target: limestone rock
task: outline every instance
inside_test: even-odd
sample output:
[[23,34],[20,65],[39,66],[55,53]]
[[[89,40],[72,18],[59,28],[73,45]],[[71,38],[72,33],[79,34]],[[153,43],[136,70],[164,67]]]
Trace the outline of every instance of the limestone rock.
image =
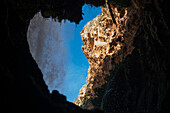
[[[134,36],[138,29],[138,27],[140,23],[140,16],[142,9],[142,5],[136,8],[134,3],[131,7],[126,8],[122,8],[112,3],[111,6],[112,12],[114,16],[116,23],[114,23],[110,15],[109,8],[108,10],[107,5],[106,5],[102,7],[102,14],[99,15],[91,21],[86,24],[80,34],[83,41],[83,44],[82,49],[87,58],[88,61],[90,66],[88,70],[87,80],[87,84],[83,86],[80,92],[79,96],[74,103],[80,106],[83,105],[84,101],[87,100],[92,97],[95,98],[96,96],[94,89],[101,87],[104,83],[105,85],[106,81],[105,78],[111,75],[109,71],[114,68],[115,65],[122,61],[123,57],[124,58],[133,51],[134,47],[133,44],[132,46]],[[90,109],[94,107],[90,107],[86,109]]]
[[[169,29],[165,21],[168,17],[165,10],[163,9],[164,15],[162,15],[160,4],[162,2],[155,0],[131,0],[131,6],[124,8],[118,6],[113,3],[102,6],[102,14],[99,15],[94,19],[85,25],[81,33],[83,44],[82,48],[84,53],[85,54],[90,65],[88,72],[87,79],[87,84],[80,90],[80,94],[84,94],[80,96],[73,102],[85,109],[100,109],[107,113],[145,113],[168,112],[169,107],[167,106],[169,102],[168,98],[169,88],[169,74],[170,76],[169,67],[169,60],[170,56],[169,51],[170,46],[169,41]],[[165,7],[162,4],[161,7]],[[165,15],[166,19],[163,18]],[[165,110],[160,110],[163,108]]]

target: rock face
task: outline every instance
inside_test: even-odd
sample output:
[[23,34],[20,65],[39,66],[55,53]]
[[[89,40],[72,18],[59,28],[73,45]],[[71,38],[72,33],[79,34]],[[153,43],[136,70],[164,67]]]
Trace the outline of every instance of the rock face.
[[[131,0],[134,7],[125,8],[123,9],[112,4],[111,5],[116,23],[113,23],[107,8],[103,7],[103,14],[97,17],[101,17],[101,22],[97,22],[95,18],[92,24],[97,28],[91,27],[89,31],[86,26],[82,32],[82,39],[84,39],[83,51],[86,55],[91,66],[89,69],[88,80],[88,84],[82,87],[80,94],[75,103],[82,106],[83,108],[90,109],[96,108],[104,110],[107,113],[131,113],[140,112],[155,113],[160,111],[160,113],[169,113],[170,109],[169,105],[170,93],[169,85],[170,77],[170,60],[170,48],[169,15],[168,10],[163,8],[169,7],[168,1],[146,0],[148,2],[144,2],[141,0]],[[84,110],[73,104],[66,101],[65,96],[61,95],[55,90],[51,95],[43,79],[43,75],[31,55],[29,49],[26,35],[29,22],[35,14],[41,10],[44,17],[48,17],[52,16],[54,18],[58,17],[60,20],[67,19],[78,24],[82,17],[82,7],[85,2],[97,6],[102,4],[103,0],[97,3],[98,0],[33,0],[22,0],[18,1],[14,0],[2,0],[0,9],[1,13],[1,28],[0,49],[1,53],[0,66],[0,87],[1,91],[0,96],[1,112],[6,113],[18,112],[39,113],[87,113],[102,112],[100,111],[94,111]],[[101,35],[95,33],[96,29],[101,32]],[[99,28],[99,23],[101,23],[101,28],[107,29],[107,31]],[[164,15],[162,15],[159,4],[162,10]],[[111,40],[107,39],[106,35],[111,39]],[[106,50],[101,49],[103,46]],[[104,74],[101,75],[102,71]],[[90,31],[95,31],[91,33]]]
[[[163,60],[161,59],[165,54],[167,50],[162,46],[161,46],[163,42],[160,41],[159,37],[162,34],[157,30],[162,29],[160,26],[164,26],[163,29],[167,31],[166,22],[165,24],[163,18],[156,17],[162,14],[160,11],[156,1],[132,0],[131,7],[123,8],[111,2],[110,5],[106,3],[102,8],[102,14],[99,15],[91,21],[86,24],[80,34],[83,41],[82,49],[87,58],[90,66],[89,66],[87,78],[87,83],[80,90],[79,97],[73,102],[77,105],[85,109],[91,109],[98,108],[110,113],[131,113],[139,111],[140,112],[156,112],[160,111],[161,104],[166,94],[168,87],[166,78],[168,75],[168,68],[162,68],[169,63],[165,63],[168,59],[168,57]],[[161,55],[157,56],[157,55],[160,51]],[[158,91],[162,90],[162,94]],[[159,18],[155,20],[152,18]],[[148,88],[151,91],[147,91]],[[145,105],[147,101],[149,103]],[[112,16],[113,13],[114,19]],[[156,86],[156,82],[158,82]]]
[[[142,5],[138,6],[138,7],[134,4],[130,7],[126,8],[122,8],[119,6],[112,3],[111,5],[111,9],[114,16],[115,22],[114,24],[107,4],[104,5],[106,6],[101,7],[102,9],[102,14],[98,15],[96,18],[86,24],[83,29],[81,33],[81,37],[83,41],[83,44],[82,49],[87,58],[88,61],[90,66],[89,66],[87,78],[87,84],[83,86],[80,92],[79,96],[75,102],[75,104],[79,105],[79,106],[83,105],[84,99],[88,99],[92,97],[96,97],[97,96],[94,90],[95,89],[100,87],[106,83],[107,81],[104,79],[109,76],[110,76],[110,71],[114,68],[116,64],[120,63],[125,57],[133,51],[134,47],[132,44],[135,35],[138,29],[140,22],[140,18],[143,7]],[[92,105],[87,108],[88,109],[93,109]],[[86,90],[90,89],[88,92]]]
[[84,110],[77,106],[72,103],[66,101],[66,97],[58,93],[58,91],[54,91],[50,95],[48,88],[43,79],[43,76],[35,61],[33,59],[29,50],[27,39],[27,32],[28,26],[30,21],[37,12],[41,11],[44,17],[48,17],[52,16],[54,18],[58,17],[60,20],[67,19],[73,22],[78,23],[82,18],[82,7],[85,1],[79,0],[47,0],[24,0],[20,1],[12,0],[2,0],[0,9],[1,13],[1,34],[2,38],[0,38],[0,49],[1,53],[0,66],[0,87],[1,91],[0,96],[0,103],[1,107],[0,112],[7,113],[17,112],[32,113],[77,113],[102,112],[100,111],[90,111]]

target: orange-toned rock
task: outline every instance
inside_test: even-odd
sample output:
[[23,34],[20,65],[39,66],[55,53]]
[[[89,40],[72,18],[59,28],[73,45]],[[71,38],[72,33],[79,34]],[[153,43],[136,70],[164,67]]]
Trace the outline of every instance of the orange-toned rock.
[[122,61],[122,59],[132,52],[134,48],[132,45],[134,36],[138,29],[138,25],[140,24],[140,15],[142,7],[134,7],[134,3],[132,3],[132,6],[127,8],[120,8],[120,7],[113,4],[111,4],[112,12],[114,16],[116,23],[117,24],[113,23],[109,10],[104,5],[102,8],[102,13],[92,20],[85,25],[81,33],[81,37],[83,41],[83,44],[82,49],[87,58],[88,61],[90,66],[88,70],[87,80],[87,84],[83,86],[78,97],[74,102],[75,104],[79,106],[83,106],[84,103],[86,103],[86,109],[91,109],[94,107],[93,106],[89,99],[97,96],[94,89],[100,87],[108,81],[104,79],[110,75],[109,71],[114,68],[115,64],[117,64]]

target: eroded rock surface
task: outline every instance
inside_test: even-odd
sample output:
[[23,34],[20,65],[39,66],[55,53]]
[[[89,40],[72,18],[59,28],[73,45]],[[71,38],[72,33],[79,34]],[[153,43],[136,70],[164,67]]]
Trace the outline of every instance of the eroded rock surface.
[[[74,103],[80,106],[82,105],[85,99],[87,99],[87,100],[91,97],[96,97],[96,95],[94,89],[97,88],[101,87],[102,85],[106,83],[106,82],[105,78],[111,75],[109,71],[114,68],[115,65],[122,61],[123,57],[124,58],[133,51],[134,47],[133,44],[132,46],[134,36],[138,29],[138,27],[140,23],[140,17],[142,9],[143,9],[141,4],[141,6],[136,6],[136,8],[134,3],[131,7],[126,8],[122,8],[112,3],[111,6],[112,12],[114,16],[115,20],[116,23],[114,23],[110,14],[107,4],[106,5],[102,7],[102,14],[99,15],[91,21],[86,24],[83,29],[81,33],[81,37],[83,41],[83,44],[82,49],[87,58],[88,61],[90,66],[89,65],[87,80],[87,84],[84,85],[80,91],[79,97],[78,97]],[[93,109],[92,105],[90,105],[88,109]]]
[[[81,100],[79,96],[75,102],[85,108],[88,109],[98,108],[103,110],[107,113],[157,113],[155,112],[164,113],[169,113],[170,109],[169,96],[170,88],[167,87],[170,80],[170,59],[170,46],[169,17],[168,8],[169,6],[168,1],[156,0],[146,0],[147,2],[144,7],[144,11],[140,11],[143,5],[143,0],[130,0],[133,2],[132,7],[127,8],[127,18],[126,27],[127,33],[122,30],[124,35],[122,36],[124,40],[119,41],[115,41],[117,45],[111,44],[114,45],[114,54],[113,51],[106,55],[106,50],[101,51],[105,57],[101,66],[93,60],[102,61],[98,58],[104,59],[97,55],[101,55],[101,53],[96,54],[92,51],[87,54],[89,62],[94,64],[95,69],[88,69],[93,71],[93,75],[88,75],[88,84],[81,89]],[[44,82],[42,74],[37,65],[30,54],[26,35],[29,22],[35,14],[41,10],[43,16],[47,18],[51,16],[54,18],[57,17],[61,20],[63,19],[67,19],[78,24],[82,17],[82,7],[84,3],[95,3],[94,6],[102,5],[101,3],[97,3],[98,0],[75,0],[22,0],[18,1],[14,0],[2,0],[0,9],[1,13],[1,28],[0,49],[1,53],[0,66],[0,84],[1,93],[0,98],[1,110],[3,113],[22,112],[26,112],[30,113],[34,112],[39,113],[94,113],[95,111],[83,110],[76,106],[66,101],[65,97],[61,95],[56,91],[50,94],[47,87]],[[106,61],[109,61],[108,64],[113,63],[110,61],[114,61],[112,66],[114,70],[108,75],[109,81],[107,79],[107,84],[100,87],[101,83],[98,82],[106,83],[103,76],[98,77],[102,79],[92,79],[99,75],[94,73],[100,73],[101,67],[105,67],[107,71],[110,66],[106,65]],[[97,41],[96,47],[85,47],[84,53],[87,48],[99,48],[101,44],[106,44],[101,41]],[[118,66],[114,66],[117,62],[121,61],[122,57],[119,59],[118,55],[125,55],[126,57]],[[108,14],[107,21],[110,17],[108,11],[103,8],[103,15]],[[91,35],[95,33],[90,33],[91,37],[90,42],[95,44],[93,39]],[[142,12],[141,21],[137,19],[140,14]],[[120,13],[121,17],[126,17],[125,13]],[[133,35],[133,31],[137,33],[133,38],[129,38]],[[164,15],[161,15],[161,11],[158,6],[160,5]],[[111,6],[113,11],[116,11],[115,7]],[[137,27],[134,23],[139,24],[139,28],[135,28]],[[105,48],[111,49],[109,44]],[[100,88],[89,89],[92,87],[99,87]],[[115,24],[117,29],[119,25]],[[93,55],[94,59],[90,61]],[[136,21],[132,19],[136,17]],[[105,39],[105,35],[101,37]],[[109,39],[106,43],[110,43]],[[132,45],[131,40],[134,40]],[[103,0],[99,0],[101,1],[103,4]],[[111,39],[117,39],[117,37]],[[94,70],[98,67],[98,70]],[[117,46],[119,43],[120,47]],[[96,86],[91,83],[93,82]],[[133,13],[128,13],[128,11]],[[133,14],[136,10],[137,12]],[[127,32],[132,32],[131,34]],[[130,35],[129,37],[125,35]],[[128,49],[124,47],[129,47]],[[126,56],[129,52],[130,54]]]
[[[168,57],[165,58],[166,51],[167,51],[165,42],[163,37],[162,31],[169,31],[162,17],[162,14],[158,5],[158,1],[150,0],[147,1],[143,0],[131,0],[131,6],[123,8],[111,2],[109,7],[108,3],[102,7],[102,14],[99,15],[91,21],[87,23],[81,33],[81,37],[83,41],[82,49],[87,58],[90,66],[89,66],[87,78],[87,83],[82,88],[78,97],[74,102],[75,104],[80,106],[85,109],[92,109],[96,108],[101,109],[109,113],[123,113],[146,112],[159,112],[168,88],[168,83],[166,77],[168,77],[168,62]],[[112,11],[113,17],[112,16],[110,11]]]
[[68,19],[72,22],[78,23],[82,18],[82,7],[84,4],[84,0],[26,0],[22,0],[18,1],[14,0],[2,0],[0,9],[1,13],[1,34],[2,38],[0,38],[0,49],[1,53],[0,66],[0,87],[1,91],[0,98],[0,103],[1,107],[0,112],[7,113],[17,112],[32,113],[81,113],[98,112],[102,111],[91,111],[83,110],[79,107],[71,103],[66,101],[66,97],[58,93],[58,91],[49,92],[48,88],[43,79],[43,75],[37,65],[30,52],[27,40],[27,32],[28,26],[30,21],[37,12],[41,11],[42,15],[47,18],[52,17],[53,19],[58,18],[60,21],[64,19]]

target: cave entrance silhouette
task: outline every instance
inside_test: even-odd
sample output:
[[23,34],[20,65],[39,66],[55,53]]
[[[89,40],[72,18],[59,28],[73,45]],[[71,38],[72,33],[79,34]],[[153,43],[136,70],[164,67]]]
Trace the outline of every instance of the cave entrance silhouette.
[[64,21],[60,23],[56,20],[56,21],[50,18],[47,19],[42,17],[40,12],[36,14],[30,22],[27,33],[27,40],[29,44],[31,54],[38,65],[40,69],[43,74],[43,77],[50,91],[57,90],[62,94],[66,96],[68,101],[73,102],[77,97],[79,93],[80,88],[85,84],[86,84],[86,78],[88,70],[89,65],[87,60],[81,48],[82,44],[82,39],[81,41],[80,33],[83,28],[85,24],[94,18],[99,14],[101,14],[101,10],[100,7],[92,7],[88,5],[84,5],[83,8],[83,20],[77,25],[66,20],[64,23]]

